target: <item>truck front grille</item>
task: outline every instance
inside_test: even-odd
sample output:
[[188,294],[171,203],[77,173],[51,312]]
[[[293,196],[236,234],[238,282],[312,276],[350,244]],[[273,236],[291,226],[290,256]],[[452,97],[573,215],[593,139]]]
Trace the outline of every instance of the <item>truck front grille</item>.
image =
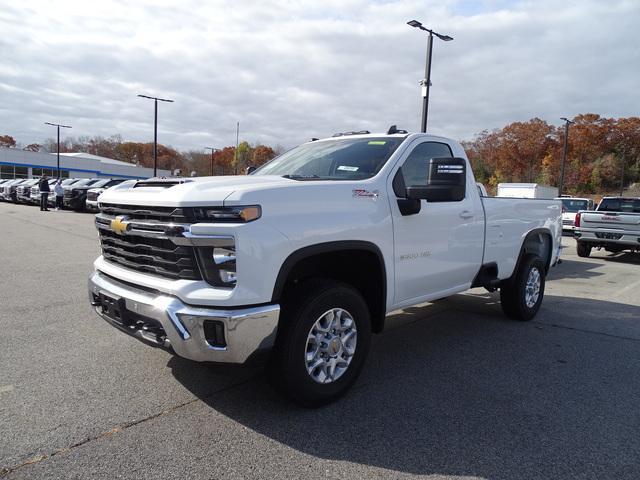
[[104,258],[112,262],[141,272],[154,274],[175,279],[187,279],[196,280],[201,279],[192,247],[176,246],[170,240],[134,235],[119,235],[104,229],[100,229],[100,239]]
[[[103,256],[108,261],[133,270],[173,279],[201,280],[202,276],[198,267],[193,247],[177,245],[167,235],[168,231],[188,227],[181,209],[170,207],[144,207],[108,204],[100,204],[101,213],[96,216],[96,223],[99,233]],[[112,221],[117,219],[127,224],[126,228],[117,232],[112,228]]]
[[181,208],[171,207],[154,207],[105,203],[100,203],[100,211],[103,213],[116,216],[121,215],[127,215],[129,218],[137,220],[150,220],[166,222],[187,223],[192,223],[193,219],[188,217],[188,213]]

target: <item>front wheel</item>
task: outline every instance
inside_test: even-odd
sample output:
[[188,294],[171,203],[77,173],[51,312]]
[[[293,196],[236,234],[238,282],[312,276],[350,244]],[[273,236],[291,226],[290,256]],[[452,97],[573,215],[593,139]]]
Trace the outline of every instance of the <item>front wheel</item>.
[[545,283],[545,266],[543,261],[536,255],[526,255],[514,276],[503,284],[500,288],[500,293],[501,305],[504,313],[510,318],[523,321],[531,320],[535,316],[539,309],[544,295]]
[[283,315],[269,370],[269,375],[273,384],[294,401],[306,407],[318,407],[332,402],[344,395],[355,382],[363,366],[369,350],[371,326],[369,310],[361,294],[348,284],[325,280],[312,280],[305,283],[283,303]]

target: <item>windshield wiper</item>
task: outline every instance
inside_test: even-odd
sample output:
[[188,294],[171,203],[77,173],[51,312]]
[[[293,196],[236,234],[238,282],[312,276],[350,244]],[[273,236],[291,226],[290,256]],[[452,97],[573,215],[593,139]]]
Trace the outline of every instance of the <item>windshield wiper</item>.
[[309,180],[318,179],[322,178],[317,175],[302,175],[289,174],[281,176],[284,178],[296,180]]

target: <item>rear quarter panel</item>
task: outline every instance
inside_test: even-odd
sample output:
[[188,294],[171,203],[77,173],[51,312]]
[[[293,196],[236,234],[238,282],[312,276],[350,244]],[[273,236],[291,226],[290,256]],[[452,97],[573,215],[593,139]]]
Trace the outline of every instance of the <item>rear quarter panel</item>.
[[482,198],[485,209],[486,221],[486,235],[484,263],[495,262],[498,266],[498,278],[505,279],[511,276],[517,263],[521,248],[526,237],[531,232],[538,229],[547,230],[552,236],[552,265],[559,253],[562,231],[561,201],[556,200],[521,199],[492,197]]

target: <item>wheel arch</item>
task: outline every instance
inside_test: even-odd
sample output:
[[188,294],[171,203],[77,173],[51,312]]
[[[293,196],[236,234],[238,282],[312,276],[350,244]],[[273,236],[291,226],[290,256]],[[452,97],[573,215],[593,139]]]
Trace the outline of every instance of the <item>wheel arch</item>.
[[545,276],[550,269],[553,251],[553,239],[551,231],[545,228],[537,228],[528,232],[523,241],[514,270],[510,278],[516,275],[520,267],[525,256],[529,254],[534,254],[540,257],[543,261],[545,265]]
[[287,292],[287,287],[291,287],[301,280],[315,276],[329,278],[349,283],[359,290],[367,302],[371,317],[372,331],[377,333],[383,330],[386,313],[387,280],[384,258],[378,246],[371,242],[354,240],[319,243],[301,248],[291,253],[283,263],[276,278],[272,296],[272,303],[280,302]]

